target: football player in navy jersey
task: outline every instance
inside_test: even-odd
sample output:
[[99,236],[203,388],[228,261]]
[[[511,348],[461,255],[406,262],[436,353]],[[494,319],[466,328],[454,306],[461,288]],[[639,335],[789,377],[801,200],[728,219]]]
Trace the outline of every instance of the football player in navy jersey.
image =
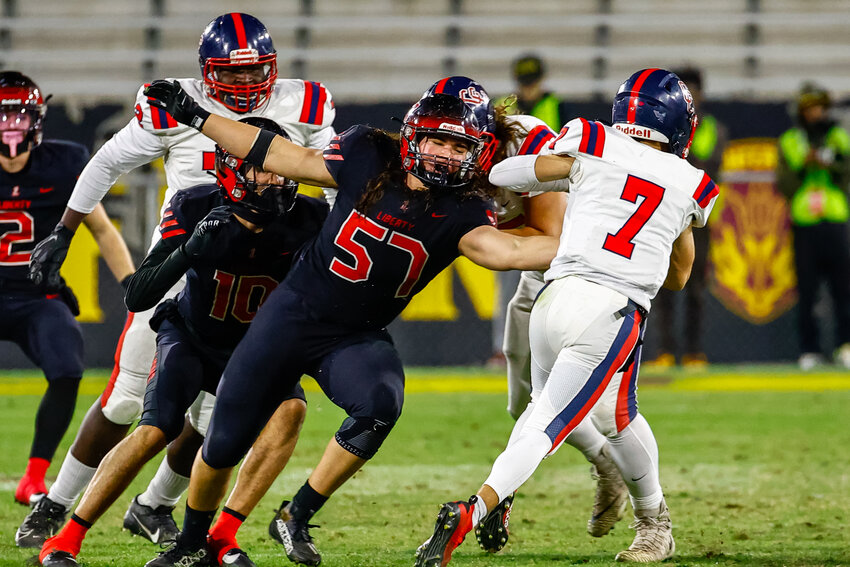
[[[44,566],[73,566],[86,532],[139,473],[141,467],[181,433],[186,411],[202,390],[214,393],[225,364],[261,304],[289,271],[298,248],[317,234],[329,209],[325,203],[305,196],[296,196],[297,184],[274,174],[263,172],[219,148],[215,149],[217,184],[202,185],[176,193],[165,210],[160,228],[162,237],[127,283],[126,302],[131,312],[143,311],[159,304],[150,324],[158,333],[154,368],[146,389],[144,410],[138,427],[103,459],[90,485],[66,527],[42,546],[41,561]],[[242,550],[230,547],[215,559],[221,564],[245,566],[253,565]],[[286,137],[279,125],[265,118],[244,118],[246,122]],[[176,298],[159,303],[170,288],[186,273],[187,284]],[[295,382],[284,398],[305,400],[302,388]],[[148,565],[170,565],[172,553],[169,549]],[[207,553],[200,549],[198,560]]]
[[[278,77],[277,52],[267,27],[251,14],[232,12],[215,17],[204,29],[197,44],[201,77],[175,79],[206,108],[237,120],[250,115],[268,118],[285,128],[294,143],[322,149],[335,134],[332,124],[335,114],[332,95],[321,83]],[[30,267],[30,278],[48,278],[59,271],[69,243],[79,223],[102,200],[120,175],[162,157],[166,183],[165,203],[180,190],[209,182],[214,160],[215,144],[211,139],[173,120],[166,112],[150,106],[141,86],[136,94],[133,118],[96,152],[81,174],[60,222],[62,229],[36,245]],[[90,407],[63,462],[58,475],[42,505],[32,510],[20,526],[20,533],[28,535],[15,540],[20,547],[39,547],[64,523],[66,516],[93,476],[100,461],[126,434],[141,415],[146,384],[155,351],[155,334],[148,325],[153,309],[129,315],[116,350],[113,372],[99,399]],[[188,485],[192,461],[204,435],[212,408],[212,397],[203,392],[190,411],[184,434],[174,441],[146,490],[132,499],[124,517],[123,527],[129,532],[159,543],[173,539],[178,529],[171,512]],[[298,430],[304,417],[294,409],[280,416],[290,429]],[[160,237],[156,227],[151,226],[151,248]],[[183,286],[182,280],[166,296],[173,297]],[[271,455],[278,445],[264,446],[265,453]]]
[[402,126],[400,144],[384,132],[358,125],[335,138],[323,152],[295,146],[284,139],[202,110],[175,82],[157,81],[145,90],[153,105],[166,109],[177,121],[195,126],[235,155],[299,182],[339,189],[335,205],[317,238],[304,248],[285,282],[275,290],[259,313],[225,368],[204,449],[193,467],[184,526],[177,543],[186,558],[204,545],[207,529],[233,467],[240,460],[281,400],[305,372],[315,378],[329,398],[348,414],[306,483],[270,525],[271,535],[285,546],[288,557],[297,563],[316,565],[322,560],[309,535],[309,520],[328,498],[369,459],[374,456],[400,416],[403,400],[404,375],[400,358],[385,327],[403,310],[411,298],[460,254],[489,269],[545,269],[556,251],[556,238],[541,236],[522,238],[496,230],[490,196],[479,175],[478,157],[484,145],[474,113],[458,99],[443,94],[423,98],[409,110]]
[[[46,101],[37,85],[28,77],[17,71],[0,71],[0,340],[14,341],[43,372],[49,384],[36,415],[35,433],[26,471],[15,492],[15,500],[28,506],[47,492],[44,477],[57,447],[72,418],[78,387],[83,371],[83,341],[79,325],[74,318],[79,312],[75,295],[59,275],[37,285],[27,280],[28,265],[34,244],[49,235],[60,218],[76,181],[88,158],[88,151],[78,143],[56,140],[42,140],[43,121],[47,108]],[[133,264],[123,240],[100,205],[86,221],[115,277],[122,282],[133,270]]]

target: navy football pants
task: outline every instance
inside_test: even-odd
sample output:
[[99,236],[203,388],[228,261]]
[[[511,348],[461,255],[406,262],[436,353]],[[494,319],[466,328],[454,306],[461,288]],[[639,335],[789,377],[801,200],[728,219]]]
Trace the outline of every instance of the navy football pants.
[[[195,346],[186,332],[166,319],[161,323],[157,336],[157,346],[153,369],[145,393],[143,412],[139,424],[157,427],[164,432],[169,442],[178,437],[184,426],[184,415],[202,390],[214,393],[228,359],[226,355],[215,357]],[[304,400],[303,389],[297,384],[281,401],[295,397]]]
[[257,313],[246,335],[236,348],[226,367],[216,394],[216,403],[203,449],[203,458],[208,465],[217,469],[235,466],[247,452],[272,414],[304,374],[312,375],[331,401],[355,418],[371,418],[392,424],[400,417],[403,402],[404,376],[401,362],[387,330],[368,331],[352,330],[318,320],[296,294],[284,286],[279,286]]

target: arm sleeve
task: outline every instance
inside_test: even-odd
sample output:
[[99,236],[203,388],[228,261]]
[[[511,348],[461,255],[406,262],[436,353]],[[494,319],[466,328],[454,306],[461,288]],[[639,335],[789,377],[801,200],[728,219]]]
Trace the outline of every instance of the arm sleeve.
[[157,305],[164,296],[190,267],[188,256],[184,253],[182,244],[175,248],[167,240],[160,240],[149,253],[136,272],[129,277],[125,297],[125,303],[128,309],[132,312],[144,311]]
[[538,155],[522,155],[505,159],[492,168],[489,179],[493,185],[515,192],[526,193],[538,193],[555,191],[564,192],[569,191],[569,178],[554,181],[544,182],[538,181],[535,174],[535,163]]

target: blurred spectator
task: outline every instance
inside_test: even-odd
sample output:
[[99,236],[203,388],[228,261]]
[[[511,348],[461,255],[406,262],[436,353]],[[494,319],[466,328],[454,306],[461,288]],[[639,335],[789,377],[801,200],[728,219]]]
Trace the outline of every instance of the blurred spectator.
[[512,74],[516,83],[517,91],[514,97],[505,97],[495,102],[495,106],[508,104],[509,114],[527,114],[541,119],[557,133],[563,123],[561,118],[567,118],[564,103],[554,94],[545,90],[543,84],[546,74],[545,65],[541,58],[533,54],[526,54],[515,60],[512,65]]
[[[704,309],[710,230],[707,226],[694,229],[695,258],[690,279],[686,287],[681,293],[685,294],[682,312],[684,320],[682,333],[674,333],[676,292],[661,288],[653,303],[653,315],[656,329],[660,331],[658,356],[649,363],[662,368],[675,366],[677,349],[676,336],[681,337],[681,365],[691,368],[705,367],[708,361],[702,347],[703,315]],[[702,112],[703,92],[702,73],[698,68],[688,67],[674,71],[687,86],[692,94],[699,121],[692,143],[688,160],[696,167],[704,170],[715,182],[719,182],[719,172],[722,155],[728,140],[728,129],[713,116]]]
[[818,85],[807,83],[802,86],[794,108],[797,124],[780,136],[777,178],[778,190],[789,199],[799,298],[799,333],[801,352],[799,363],[801,369],[808,370],[824,362],[815,311],[819,283],[824,280],[832,297],[836,319],[837,345],[835,361],[850,369],[850,255],[847,230],[850,213],[847,194],[850,174],[850,135],[830,115],[831,100],[828,92]]

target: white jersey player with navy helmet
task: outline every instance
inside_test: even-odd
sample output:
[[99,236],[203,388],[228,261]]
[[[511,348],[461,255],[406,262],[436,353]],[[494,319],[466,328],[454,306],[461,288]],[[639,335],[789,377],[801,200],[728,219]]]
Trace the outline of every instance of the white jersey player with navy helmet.
[[649,425],[637,409],[636,391],[642,333],[650,302],[661,285],[680,290],[689,277],[694,255],[691,227],[704,225],[717,197],[717,187],[706,174],[685,162],[697,119],[689,91],[674,73],[661,69],[646,69],[633,74],[620,88],[613,103],[612,127],[580,119],[571,121],[549,148],[549,155],[513,157],[494,167],[489,179],[496,185],[514,187],[569,178],[571,194],[558,254],[545,276],[548,283],[533,306],[530,325],[533,382],[532,401],[515,427],[505,451],[496,459],[489,477],[471,500],[444,503],[433,537],[422,547],[416,565],[427,565],[437,557],[446,566],[455,547],[496,506],[531,476],[543,458],[553,453],[587,417],[609,440],[609,450],[627,485],[635,515],[636,536],[629,548],[617,554],[618,562],[658,562],[672,556],[675,548],[670,517],[659,480],[657,445]]
[[[295,144],[322,149],[335,134],[332,125],[335,115],[332,97],[321,83],[290,79],[278,79],[276,52],[266,27],[254,17],[244,13],[229,13],[212,20],[203,32],[199,46],[199,58],[203,79],[179,79],[181,86],[209,111],[236,119],[252,116],[267,118],[281,126]],[[20,528],[33,524],[40,535],[27,542],[29,546],[39,545],[63,522],[67,511],[88,483],[104,455],[121,440],[142,410],[144,393],[155,350],[155,334],[148,325],[152,311],[130,314],[116,351],[116,366],[106,389],[89,412],[41,511],[35,509]],[[98,150],[81,174],[59,227],[59,235],[72,234],[82,220],[102,199],[121,174],[163,157],[167,186],[165,205],[177,191],[212,182],[215,143],[194,129],[178,123],[163,110],[150,106],[141,86],[136,97],[133,119]],[[175,537],[177,529],[170,512],[187,485],[192,458],[182,459],[177,455],[194,453],[206,429],[214,399],[203,393],[189,412],[191,426],[169,448],[169,453],[146,492],[134,500],[125,519],[125,528],[158,542]],[[52,260],[31,268],[31,272],[59,271],[71,237],[40,242]],[[152,227],[151,246],[160,238],[160,226]],[[299,427],[303,411],[289,412]],[[166,297],[174,296],[182,287],[182,281]],[[30,523],[32,514],[46,516]],[[170,221],[166,218],[159,223],[164,230]]]
[[[526,115],[506,115],[503,109],[495,109],[482,85],[467,77],[455,76],[437,80],[425,94],[447,94],[459,98],[471,108],[489,141],[480,161],[481,169],[488,172],[493,164],[514,156],[533,156],[544,150],[555,139],[555,134],[541,119]],[[531,351],[529,343],[529,320],[534,301],[544,284],[543,271],[523,271],[507,309],[502,350],[507,360],[508,411],[515,420],[521,416],[531,399]],[[495,198],[497,228],[521,236],[540,234],[559,236],[564,213],[569,180],[563,179],[545,183],[533,183],[499,190]],[[577,425],[568,442],[580,451],[591,464],[593,477],[597,480],[593,511],[587,525],[588,533],[596,538],[606,535],[623,514],[628,495],[625,485],[608,452],[606,438],[588,421]],[[513,503],[512,493],[493,509],[475,532],[479,544],[486,552],[498,552],[508,541],[508,520]]]

